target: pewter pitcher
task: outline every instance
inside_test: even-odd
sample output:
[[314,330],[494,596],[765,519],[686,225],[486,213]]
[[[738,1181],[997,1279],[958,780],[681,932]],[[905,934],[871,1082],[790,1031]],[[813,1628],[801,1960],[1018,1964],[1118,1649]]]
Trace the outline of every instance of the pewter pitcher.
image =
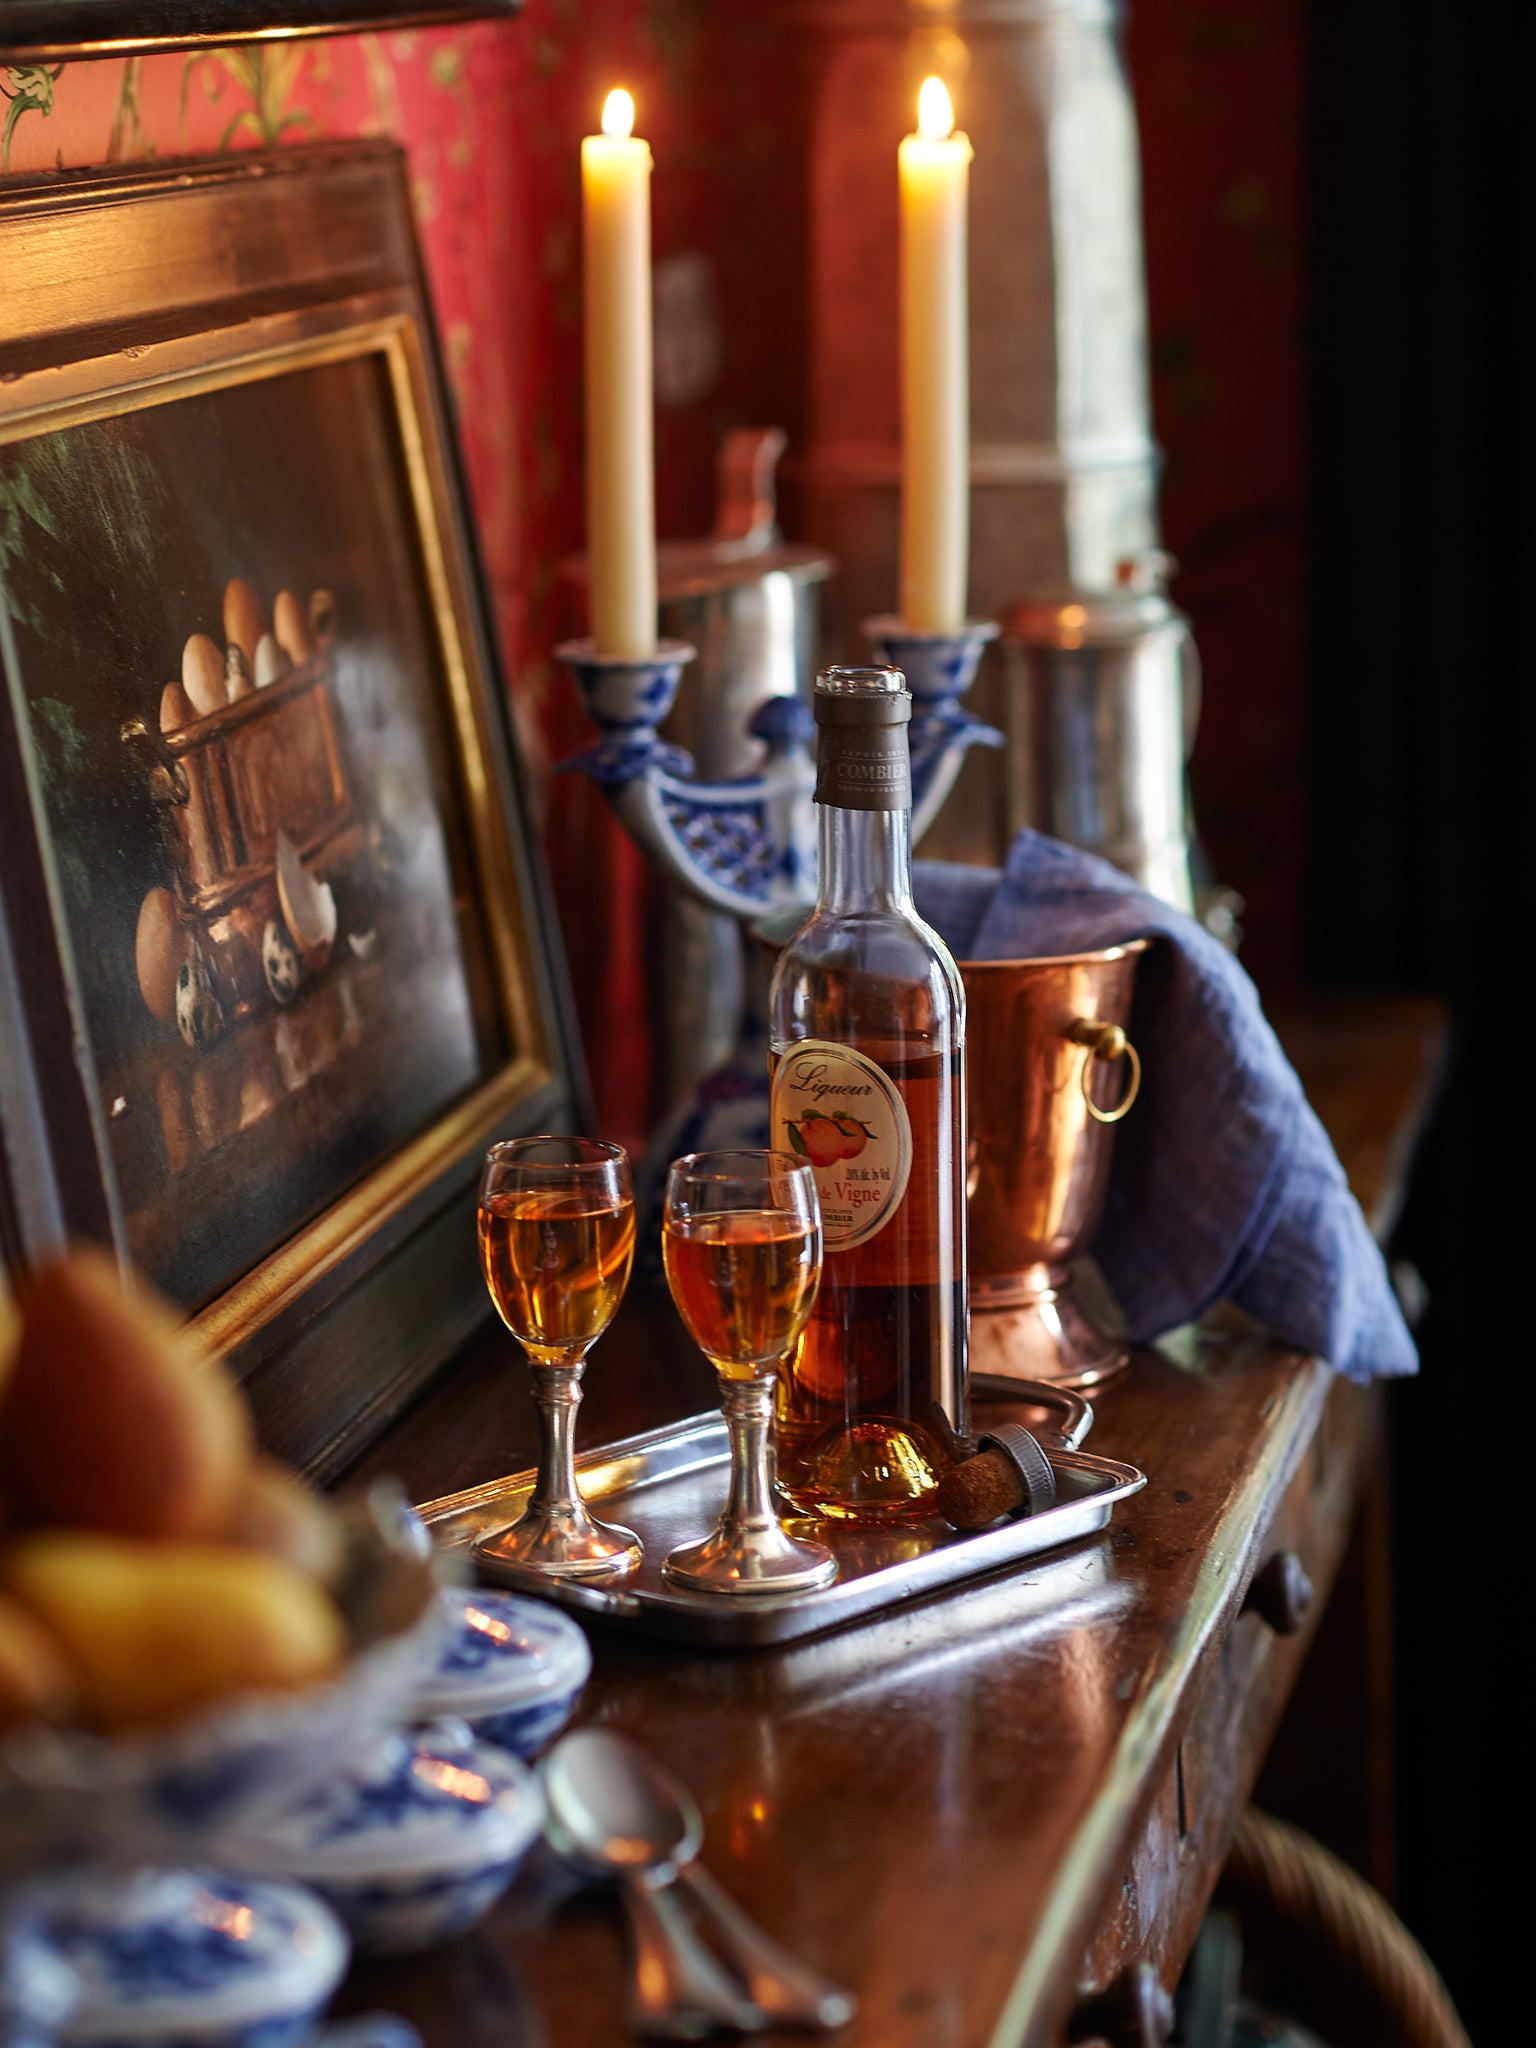
[[1186,912],[1195,910],[1185,764],[1199,714],[1200,671],[1188,620],[1161,591],[1161,557],[1125,564],[1125,581],[1112,596],[1075,595],[1057,602],[1020,605],[1004,620],[1009,837],[1026,824],[1111,861],[1152,893]]

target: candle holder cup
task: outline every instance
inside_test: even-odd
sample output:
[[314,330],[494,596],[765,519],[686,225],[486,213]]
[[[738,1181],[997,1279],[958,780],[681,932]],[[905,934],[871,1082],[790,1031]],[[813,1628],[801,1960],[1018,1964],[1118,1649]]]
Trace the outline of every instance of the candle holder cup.
[[915,844],[930,825],[946,799],[971,746],[1004,747],[1006,735],[961,708],[958,700],[971,686],[985,648],[1000,632],[997,620],[971,619],[952,632],[912,628],[895,615],[880,615],[864,621],[862,630],[880,660],[903,671],[914,702],[908,734],[913,788],[912,836]]
[[798,697],[771,696],[757,709],[748,728],[766,749],[757,773],[710,783],[697,781],[692,756],[660,739],[657,729],[672,708],[683,669],[697,651],[685,642],[662,642],[650,658],[604,656],[589,639],[557,646],[556,653],[571,669],[584,705],[602,732],[598,743],[560,764],[562,772],[583,772],[601,784],[630,835],[671,877],[708,905],[743,919],[814,894],[815,838],[811,804],[815,773],[808,748],[815,729],[810,709]]

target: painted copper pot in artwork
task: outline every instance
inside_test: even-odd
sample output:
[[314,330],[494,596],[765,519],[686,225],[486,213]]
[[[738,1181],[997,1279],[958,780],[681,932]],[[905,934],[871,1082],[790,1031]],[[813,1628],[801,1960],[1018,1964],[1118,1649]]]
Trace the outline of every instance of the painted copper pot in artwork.
[[1088,1298],[1078,1266],[1099,1222],[1106,1190],[1114,1125],[1131,1110],[1140,1086],[1140,1059],[1126,1034],[1137,962],[1149,942],[1137,940],[1109,949],[1056,958],[959,962],[966,991],[969,1110],[969,1284],[972,1370],[1084,1387],[1100,1382],[1125,1364],[1127,1349],[1104,1305]]

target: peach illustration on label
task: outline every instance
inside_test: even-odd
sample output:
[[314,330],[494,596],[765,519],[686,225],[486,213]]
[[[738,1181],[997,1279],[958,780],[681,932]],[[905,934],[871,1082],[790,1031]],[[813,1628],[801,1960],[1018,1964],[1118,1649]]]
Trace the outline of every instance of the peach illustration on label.
[[812,1109],[802,1119],[788,1122],[785,1126],[791,1148],[800,1156],[808,1159],[818,1172],[840,1161],[857,1157],[875,1135],[863,1122],[845,1113],[831,1116]]

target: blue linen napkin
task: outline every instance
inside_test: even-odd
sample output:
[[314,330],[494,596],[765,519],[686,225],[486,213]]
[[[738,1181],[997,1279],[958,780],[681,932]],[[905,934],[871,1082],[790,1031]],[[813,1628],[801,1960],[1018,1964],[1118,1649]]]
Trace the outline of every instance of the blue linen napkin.
[[1376,1246],[1331,1145],[1261,1009],[1255,986],[1230,952],[1198,923],[1138,888],[1110,864],[1027,829],[1015,838],[1002,872],[933,861],[914,863],[916,903],[958,959],[1028,958],[1094,950],[1142,936],[1158,940],[1139,961],[1130,1035],[1142,1058],[1143,1085],[1136,1107],[1116,1129],[1105,1210],[1091,1250],[1124,1314],[1130,1337],[1146,1342],[1228,1298],[1288,1345],[1323,1358],[1355,1381],[1412,1374],[1419,1361]]

